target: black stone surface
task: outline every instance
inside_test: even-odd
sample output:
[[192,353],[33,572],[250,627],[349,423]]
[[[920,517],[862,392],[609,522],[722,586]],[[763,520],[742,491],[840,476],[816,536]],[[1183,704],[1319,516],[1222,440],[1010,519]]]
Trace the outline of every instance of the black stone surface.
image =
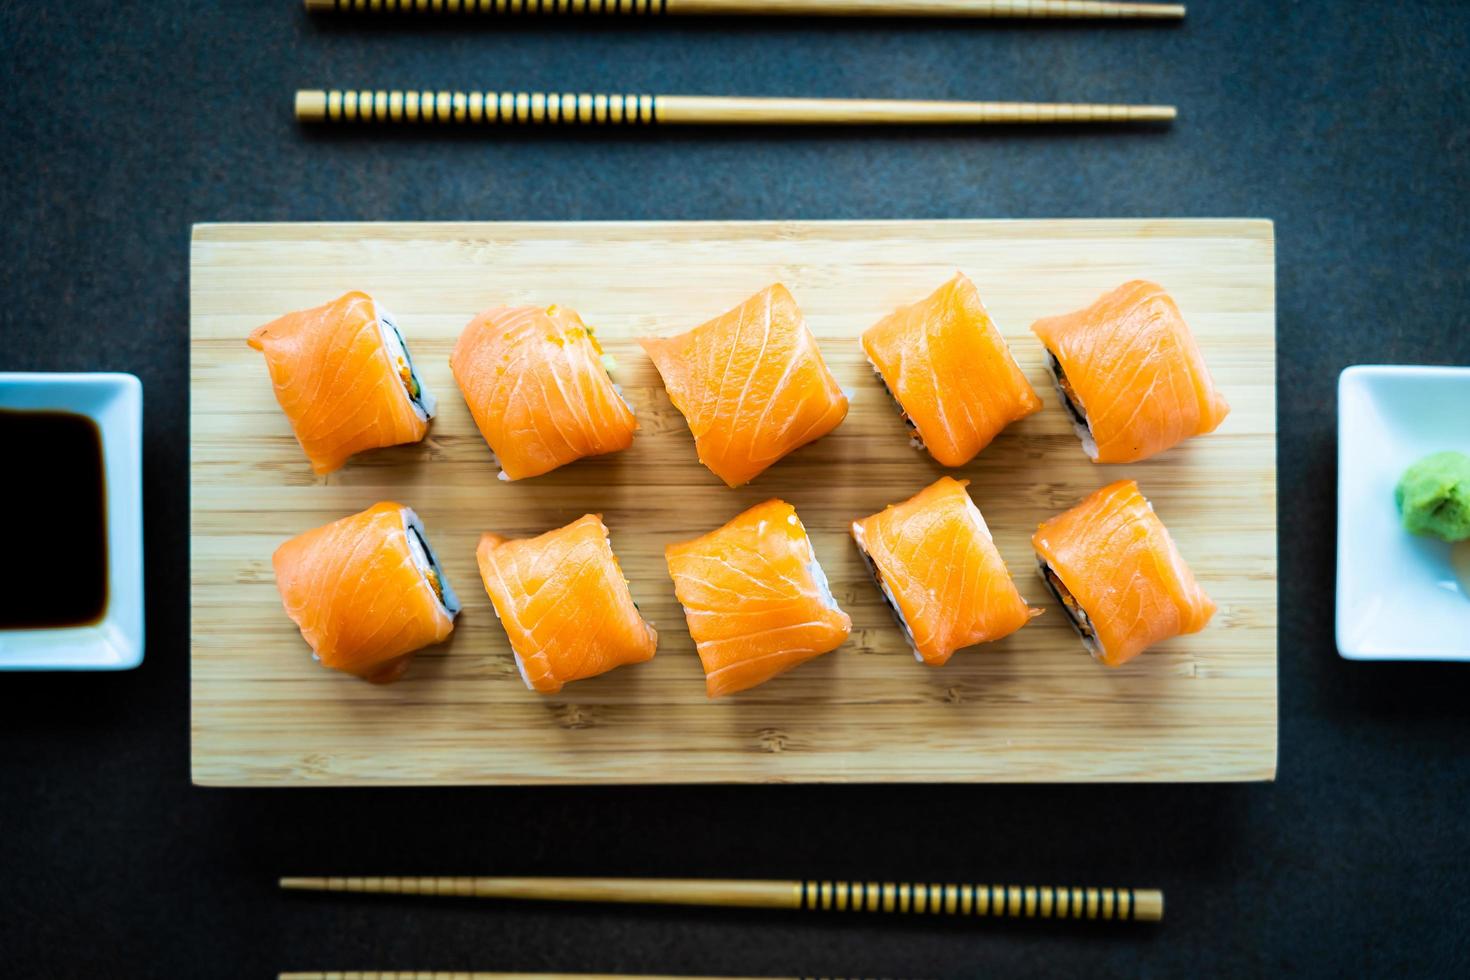
[[[1182,26],[779,21],[404,23],[307,18],[295,0],[169,3],[0,1],[3,148],[0,366],[8,370],[131,370],[146,385],[147,662],[125,675],[0,675],[0,961],[7,976],[264,976],[285,968],[429,968],[962,977],[1000,975],[1463,975],[1470,957],[1470,668],[1452,665],[1363,665],[1338,660],[1333,647],[1335,380],[1342,366],[1364,362],[1470,363],[1470,6],[1460,0],[1322,3],[1196,0]],[[1275,785],[664,788],[209,792],[188,782],[187,261],[190,223],[204,220],[1058,217],[1062,216],[1249,216],[1275,219],[1279,249],[1280,773]],[[1180,122],[1159,131],[1019,130],[447,134],[301,131],[289,115],[296,86],[354,85],[1177,102]],[[1170,896],[1167,923],[1142,928],[282,896],[272,883],[280,873],[370,871],[836,877],[1159,884]],[[45,479],[45,460],[9,459],[0,480]]]

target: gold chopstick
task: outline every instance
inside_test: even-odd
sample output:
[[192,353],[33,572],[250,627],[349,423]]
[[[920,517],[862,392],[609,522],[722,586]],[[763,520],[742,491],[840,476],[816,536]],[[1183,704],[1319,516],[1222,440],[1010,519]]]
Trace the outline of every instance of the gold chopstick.
[[1159,922],[1163,918],[1163,892],[1151,889],[798,880],[747,880],[465,877],[435,877],[291,877],[279,879],[282,889],[298,890],[561,901],[716,906],[800,910],[825,910],[1021,918],[1045,918]]
[[1182,19],[1187,11],[1183,4],[1144,2],[1097,2],[1093,0],[305,0],[306,9],[315,12],[419,12],[521,14],[575,14],[647,16],[679,15],[752,16],[917,17],[1045,19]]
[[278,974],[278,980],[803,980],[803,978],[681,977],[658,975],[598,974],[565,974],[443,971],[329,971],[325,972],[287,972]]
[[1111,123],[1166,122],[1177,117],[1172,105],[982,102],[861,99],[826,99],[474,91],[332,90],[298,90],[295,99],[295,117],[302,123],[420,123],[626,125],[849,125]]

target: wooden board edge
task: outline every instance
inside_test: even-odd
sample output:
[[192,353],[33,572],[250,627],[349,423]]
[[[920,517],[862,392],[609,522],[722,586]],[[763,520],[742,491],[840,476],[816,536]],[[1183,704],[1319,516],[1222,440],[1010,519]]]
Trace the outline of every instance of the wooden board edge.
[[261,231],[296,231],[310,228],[333,239],[350,240],[388,229],[467,228],[512,228],[527,232],[550,233],[569,226],[585,229],[624,229],[635,231],[664,227],[700,229],[755,229],[770,228],[854,230],[922,224],[944,227],[983,226],[1063,225],[1083,229],[1094,228],[1099,232],[1125,226],[1161,226],[1182,229],[1192,226],[1211,231],[1229,231],[1232,237],[1263,241],[1272,248],[1274,273],[1274,223],[1273,219],[1241,217],[1099,218],[1058,218],[825,219],[671,220],[633,220],[541,221],[494,220],[484,221],[196,222],[191,227],[191,245],[259,240]]
[[970,778],[949,774],[936,779],[921,774],[882,779],[838,775],[735,778],[697,775],[683,778],[553,777],[540,778],[494,777],[449,781],[432,775],[419,778],[374,778],[326,773],[319,776],[261,777],[239,767],[203,764],[194,752],[200,732],[191,725],[190,750],[190,771],[192,786],[216,789],[286,788],[498,787],[517,788],[550,788],[574,786],[629,787],[733,786],[835,786],[878,787],[890,785],[931,786],[1137,785],[1274,783],[1279,773],[1279,701],[1277,697],[1272,720],[1270,750],[1231,766],[1193,774],[1176,772],[1168,776],[1122,774],[1115,776],[1078,775],[1057,777],[988,779],[978,774]]
[[580,787],[726,787],[787,786],[798,787],[831,786],[875,788],[894,785],[938,787],[1082,785],[1115,786],[1178,785],[1182,784],[1217,785],[1275,783],[1277,776],[1276,752],[1263,768],[1242,769],[1226,773],[1193,776],[1181,775],[1169,778],[1054,778],[1030,780],[1016,780],[894,778],[886,780],[827,778],[814,779],[786,778],[737,780],[722,778],[694,778],[668,781],[603,779],[483,780],[449,782],[434,779],[382,780],[352,778],[292,779],[261,779],[238,775],[212,775],[191,765],[191,785],[208,789],[303,788],[307,789],[465,787],[497,787],[526,789]]

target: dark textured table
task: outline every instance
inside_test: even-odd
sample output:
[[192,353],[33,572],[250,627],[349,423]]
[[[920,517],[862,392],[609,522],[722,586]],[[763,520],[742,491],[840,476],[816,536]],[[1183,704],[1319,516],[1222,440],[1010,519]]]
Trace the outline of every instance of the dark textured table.
[[[148,659],[132,674],[0,675],[0,959],[7,976],[263,976],[285,968],[416,968],[898,976],[1460,973],[1470,959],[1470,666],[1347,664],[1333,650],[1335,383],[1340,368],[1358,362],[1470,363],[1470,5],[1461,0],[1320,3],[1196,0],[1183,26],[785,21],[364,21],[308,18],[295,0],[192,3],[0,2],[3,61],[3,370],[131,370],[145,383]],[[187,263],[190,223],[204,220],[1064,217],[1068,216],[1246,216],[1275,218],[1279,251],[1280,767],[1276,784],[1229,786],[1014,786],[202,791],[188,782]],[[292,89],[334,85],[1175,102],[1183,115],[1173,128],[1145,130],[523,132],[483,136],[415,131],[302,132],[289,116]],[[1153,928],[282,896],[273,887],[278,873],[373,871],[902,878],[1159,885],[1169,893],[1168,921]],[[44,460],[11,460],[2,479],[45,479]]]

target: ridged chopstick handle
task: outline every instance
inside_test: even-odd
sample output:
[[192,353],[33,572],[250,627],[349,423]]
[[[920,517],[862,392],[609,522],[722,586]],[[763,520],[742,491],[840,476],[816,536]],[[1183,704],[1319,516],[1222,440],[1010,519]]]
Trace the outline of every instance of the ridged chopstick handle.
[[309,123],[393,123],[647,125],[654,123],[708,125],[864,125],[907,124],[928,125],[1158,122],[1173,120],[1176,109],[1166,105],[986,102],[861,99],[836,99],[472,91],[334,90],[298,90],[295,102],[296,119]]
[[305,0],[306,9],[313,12],[426,13],[467,13],[513,15],[530,14],[597,14],[646,16],[666,13],[670,0]]
[[908,883],[810,880],[802,882],[800,908],[811,910],[856,910],[872,912],[1023,918],[1094,919],[1125,921],[1160,921],[1163,914],[1163,894],[1151,889],[1079,888],[1036,886]]
[[863,16],[1040,19],[1178,19],[1185,16],[1184,4],[1149,2],[1112,2],[1108,0],[305,0],[306,9],[315,12],[426,13],[520,15],[621,15],[628,16],[701,15],[814,16],[859,17]]
[[507,124],[650,124],[656,121],[656,97],[650,95],[522,92],[363,90],[334,90],[299,91],[296,97],[296,117],[302,122],[376,122]]

